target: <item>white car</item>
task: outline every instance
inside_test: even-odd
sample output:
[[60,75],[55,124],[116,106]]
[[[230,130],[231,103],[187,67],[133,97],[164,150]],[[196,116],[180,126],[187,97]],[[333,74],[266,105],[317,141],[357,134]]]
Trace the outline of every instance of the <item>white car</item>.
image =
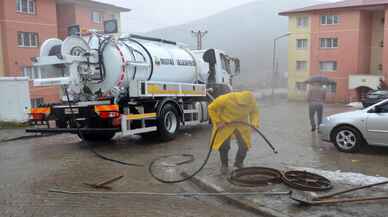
[[388,99],[362,110],[342,113],[330,116],[325,118],[319,128],[320,139],[333,143],[339,151],[346,152],[357,152],[362,145],[388,146]]

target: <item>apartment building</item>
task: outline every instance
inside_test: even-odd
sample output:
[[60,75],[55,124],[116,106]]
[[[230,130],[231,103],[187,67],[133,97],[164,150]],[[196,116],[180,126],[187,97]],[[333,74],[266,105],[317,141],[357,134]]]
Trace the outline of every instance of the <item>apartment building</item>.
[[[38,78],[42,76],[36,71],[32,67],[31,57],[38,56],[40,44],[47,39],[52,37],[65,38],[67,34],[67,30],[68,26],[78,24],[83,29],[90,29],[103,30],[103,20],[118,19],[120,24],[120,12],[130,12],[129,9],[109,4],[102,3],[90,0],[0,0],[0,76],[26,76],[32,78]],[[59,101],[60,87],[30,87],[32,105],[36,105],[44,103],[51,103]]]
[[289,99],[305,99],[306,84],[302,83],[312,75],[321,75],[326,76],[336,81],[336,85],[328,86],[329,100],[333,102],[342,102],[357,101],[364,97],[367,92],[378,87],[380,79],[388,79],[388,46],[384,46],[384,42],[388,37],[388,7],[388,0],[349,0],[334,3],[322,4],[283,12],[279,15],[289,16],[289,30],[290,34],[288,54],[289,88]]

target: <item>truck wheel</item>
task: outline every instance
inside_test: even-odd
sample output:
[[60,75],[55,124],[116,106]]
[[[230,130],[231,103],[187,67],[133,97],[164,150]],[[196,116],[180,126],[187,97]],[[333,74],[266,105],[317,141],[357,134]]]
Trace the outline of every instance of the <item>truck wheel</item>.
[[166,104],[161,110],[159,115],[158,122],[158,133],[162,141],[169,141],[175,138],[176,134],[180,127],[180,117],[178,112],[176,108],[171,104]]
[[115,135],[115,132],[98,132],[93,133],[82,133],[82,135],[78,134],[79,138],[81,139],[85,139],[87,141],[108,141],[112,139]]
[[353,153],[358,152],[360,148],[364,141],[364,140],[361,134],[355,129],[351,127],[347,126],[343,126],[338,128],[333,132],[332,137],[332,141],[336,147],[339,151],[349,153]]

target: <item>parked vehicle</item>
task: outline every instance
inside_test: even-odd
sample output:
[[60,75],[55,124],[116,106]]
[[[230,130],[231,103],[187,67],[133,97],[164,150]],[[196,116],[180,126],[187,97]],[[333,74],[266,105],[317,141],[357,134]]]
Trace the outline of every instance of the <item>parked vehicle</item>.
[[385,99],[388,99],[388,90],[381,90],[379,91],[375,91],[368,94],[367,94],[366,98],[362,101],[364,108],[366,108],[375,104]]
[[239,60],[229,56],[221,50],[213,49],[193,51],[175,42],[154,38],[136,35],[118,37],[111,32],[118,23],[106,21],[107,30],[105,34],[93,32],[86,36],[80,36],[75,27],[75,35],[71,35],[63,41],[55,38],[46,40],[41,47],[40,56],[33,59],[33,66],[49,77],[32,81],[34,86],[64,85],[64,93],[68,93],[62,105],[53,105],[43,108],[35,108],[31,110],[31,120],[35,125],[55,121],[56,126],[52,128],[37,127],[26,130],[29,132],[68,132],[78,134],[82,139],[91,140],[110,140],[118,131],[125,135],[136,135],[149,136],[163,140],[173,139],[181,125],[189,126],[208,123],[207,107],[209,99],[207,90],[218,91],[232,88],[232,78],[239,73]]
[[365,109],[349,112],[342,113],[330,116],[324,119],[323,123],[319,126],[319,133],[322,140],[333,143],[340,152],[357,152],[362,145],[388,146],[388,99],[387,99]]

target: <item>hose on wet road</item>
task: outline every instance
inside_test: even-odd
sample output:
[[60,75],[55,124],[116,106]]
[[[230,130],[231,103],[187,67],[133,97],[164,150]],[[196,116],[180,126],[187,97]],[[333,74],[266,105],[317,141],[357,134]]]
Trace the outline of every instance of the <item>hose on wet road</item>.
[[[195,176],[204,169],[208,162],[213,151],[213,144],[217,135],[220,132],[221,128],[217,128],[214,134],[209,143],[209,149],[208,151],[205,159],[199,168],[191,174],[180,179],[172,180],[162,179],[164,178],[159,177],[154,173],[152,169],[156,162],[162,158],[157,158],[151,161],[151,162],[148,167],[148,171],[149,173],[152,177],[160,182],[170,184],[174,184],[184,182],[194,177]],[[279,153],[278,152],[276,148],[274,146],[259,129],[252,125],[244,122],[238,121],[233,121],[235,122],[230,122],[225,124],[225,128],[227,126],[233,126],[240,125],[249,127],[255,132],[260,135],[275,154]],[[166,156],[162,157],[166,159]],[[171,155],[169,156],[173,156],[175,155]]]
[[[163,158],[167,158],[171,157],[176,156],[190,157],[190,160],[185,160],[181,162],[175,163],[175,166],[180,166],[186,164],[191,163],[195,161],[194,156],[188,154],[172,155],[164,156],[153,159],[148,166],[148,171],[151,176],[158,181],[162,183],[172,184],[184,182],[192,178],[204,169],[208,162],[213,151],[213,144],[217,135],[220,132],[221,128],[217,128],[214,134],[209,143],[209,148],[205,159],[199,168],[191,174],[182,178],[174,180],[167,180],[158,176],[154,173],[152,169],[157,161]],[[132,163],[123,161],[108,157],[96,151],[92,145],[88,143],[83,134],[78,123],[75,122],[78,132],[81,138],[83,143],[98,157],[104,160],[123,165],[127,166],[136,167],[145,167],[145,165],[136,163]],[[252,125],[251,124],[239,121],[232,122],[226,123],[224,127],[240,125],[241,126],[246,126],[250,128],[255,132],[261,136],[268,146],[272,149],[273,153],[277,154],[278,152],[274,146],[259,129]],[[72,122],[76,121],[72,105],[71,106],[70,98],[66,87],[64,90],[67,100],[71,115],[72,115]]]

